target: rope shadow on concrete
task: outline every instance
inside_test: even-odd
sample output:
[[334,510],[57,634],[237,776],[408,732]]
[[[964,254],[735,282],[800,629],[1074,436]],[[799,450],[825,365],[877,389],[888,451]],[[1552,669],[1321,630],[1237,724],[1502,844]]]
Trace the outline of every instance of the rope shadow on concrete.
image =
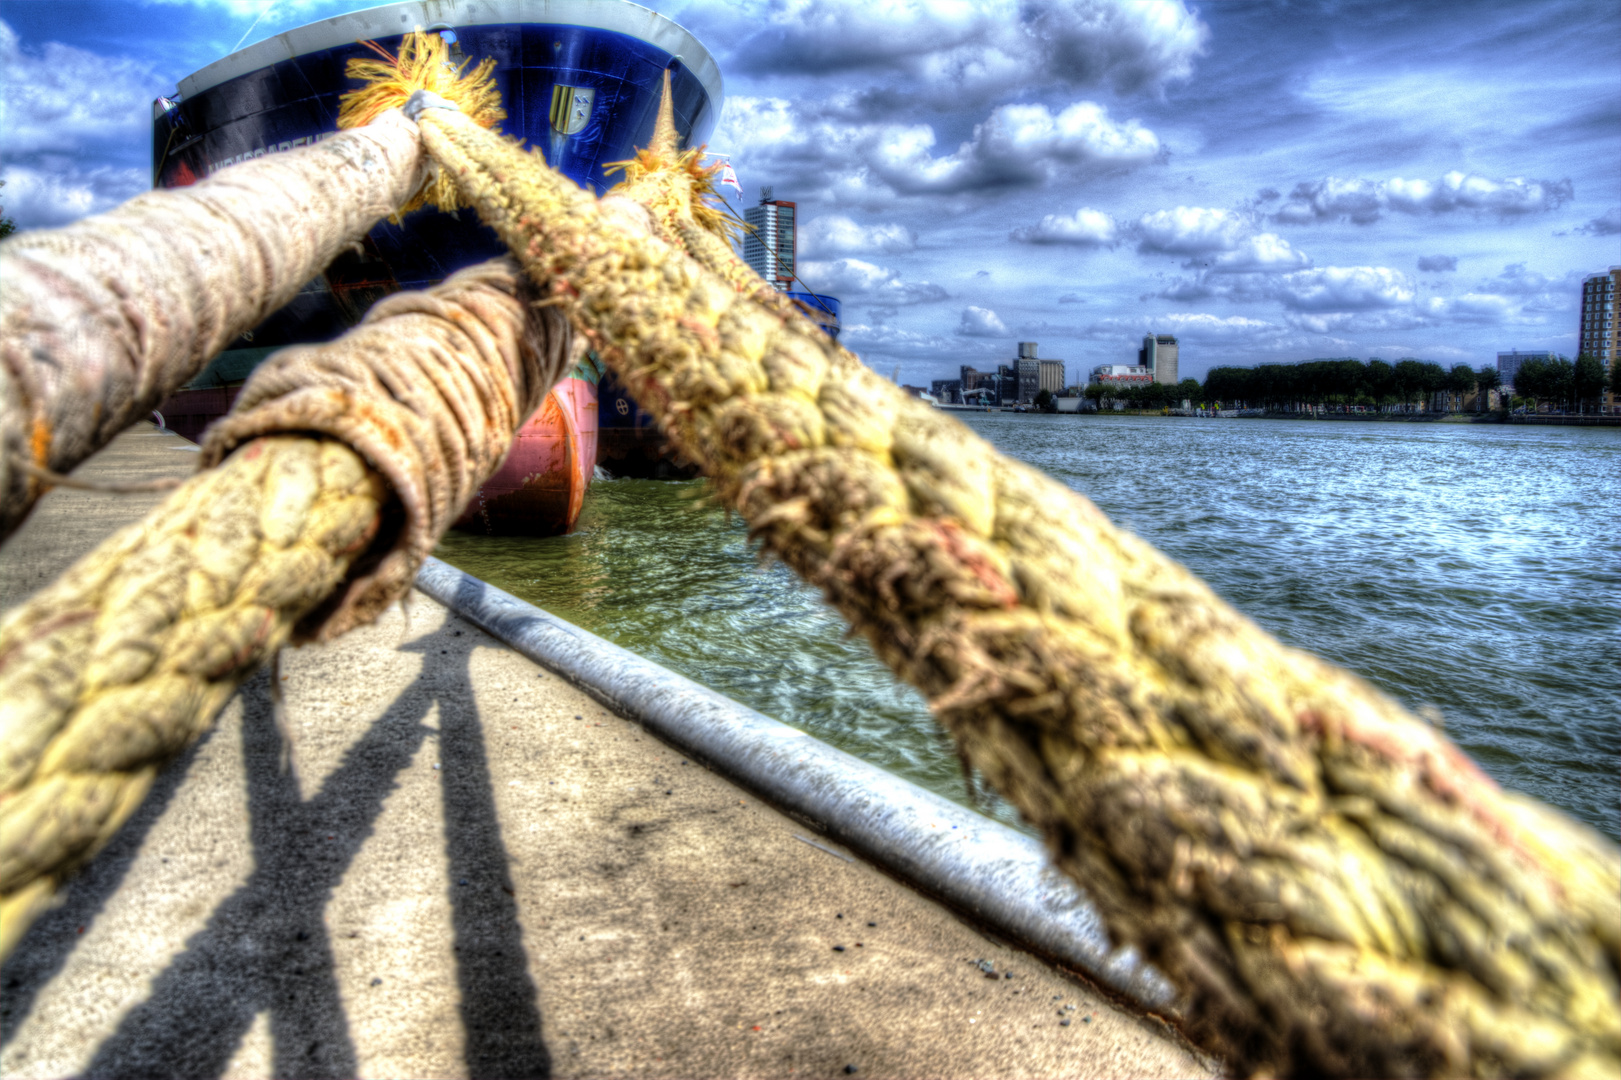
[[451,899],[467,1069],[472,1076],[548,1077],[552,1069],[511,891],[468,664],[475,636],[454,636],[447,628],[401,648],[424,655],[424,671],[349,750],[312,800],[302,801],[294,775],[280,771],[281,739],[275,727],[267,679],[262,675],[242,688],[244,758],[255,870],[153,982],[152,992],[99,1048],[85,1072],[90,1076],[220,1076],[260,1011],[269,1015],[276,1076],[355,1076],[360,1068],[339,989],[324,913],[337,885],[372,832],[384,802],[432,729],[423,722],[437,702]]
[[107,847],[68,885],[62,903],[36,921],[0,971],[0,1048],[10,1044],[41,991],[59,974],[70,956],[103,911],[108,900],[118,892],[154,824],[163,816],[201,751],[214,734],[212,728],[156,779],[146,800]]

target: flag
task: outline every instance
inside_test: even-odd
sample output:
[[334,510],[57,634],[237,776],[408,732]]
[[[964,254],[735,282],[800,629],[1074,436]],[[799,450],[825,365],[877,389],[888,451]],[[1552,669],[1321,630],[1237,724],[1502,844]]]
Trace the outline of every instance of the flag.
[[732,167],[729,163],[723,163],[721,171],[719,183],[722,185],[731,185],[741,197],[743,190]]

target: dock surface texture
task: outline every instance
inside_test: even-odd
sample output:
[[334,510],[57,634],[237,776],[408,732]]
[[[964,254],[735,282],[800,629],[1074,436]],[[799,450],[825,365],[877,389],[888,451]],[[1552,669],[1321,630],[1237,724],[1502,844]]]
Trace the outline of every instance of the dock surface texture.
[[[1137,1017],[1048,963],[987,937],[957,915],[762,803],[417,592],[407,607],[330,645],[287,651],[280,670],[294,749],[286,769],[266,672],[246,683],[205,738],[162,775],[137,816],[36,924],[0,972],[0,1071],[4,1076],[515,1077],[569,1076],[1184,1077],[1218,1073],[1151,1018]],[[162,497],[55,490],[0,553],[0,606],[12,607]],[[141,423],[79,469],[79,478],[126,482],[190,473],[189,443]]]

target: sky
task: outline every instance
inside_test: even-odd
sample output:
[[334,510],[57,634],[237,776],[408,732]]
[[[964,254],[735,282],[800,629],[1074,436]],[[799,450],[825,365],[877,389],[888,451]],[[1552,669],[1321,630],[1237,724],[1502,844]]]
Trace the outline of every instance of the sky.
[[[1576,0],[1503,3],[1147,2],[1140,0],[662,0],[648,4],[691,29],[720,63],[727,97],[709,149],[729,154],[750,202],[764,184],[800,205],[800,277],[844,302],[844,342],[877,370],[915,384],[1012,359],[1018,341],[1038,341],[1041,357],[1066,360],[1071,382],[1099,363],[1132,363],[1144,332],[1176,334],[1182,375],[1200,378],[1213,366],[1354,355],[1488,365],[1506,348],[1575,353],[1581,279],[1621,262],[1621,2]],[[0,202],[21,227],[55,226],[113,206],[150,186],[150,102],[188,74],[238,47],[359,5],[325,0],[0,0]]]

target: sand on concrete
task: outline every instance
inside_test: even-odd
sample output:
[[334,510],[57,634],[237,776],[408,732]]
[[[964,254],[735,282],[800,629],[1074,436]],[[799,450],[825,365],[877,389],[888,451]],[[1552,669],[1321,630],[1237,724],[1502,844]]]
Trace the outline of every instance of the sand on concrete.
[[[260,672],[231,702],[213,731],[163,776],[138,816],[34,927],[0,973],[0,1071],[6,1076],[848,1076],[940,1077],[1202,1076],[1220,1073],[1156,1021],[1116,1007],[1079,979],[985,935],[956,915],[760,802],[423,596],[335,643],[285,653],[279,673],[292,745],[285,747],[274,719],[269,672]],[[10,607],[157,498],[54,491],[0,554],[0,602]],[[137,426],[77,474],[132,479],[187,471],[178,439]]]

